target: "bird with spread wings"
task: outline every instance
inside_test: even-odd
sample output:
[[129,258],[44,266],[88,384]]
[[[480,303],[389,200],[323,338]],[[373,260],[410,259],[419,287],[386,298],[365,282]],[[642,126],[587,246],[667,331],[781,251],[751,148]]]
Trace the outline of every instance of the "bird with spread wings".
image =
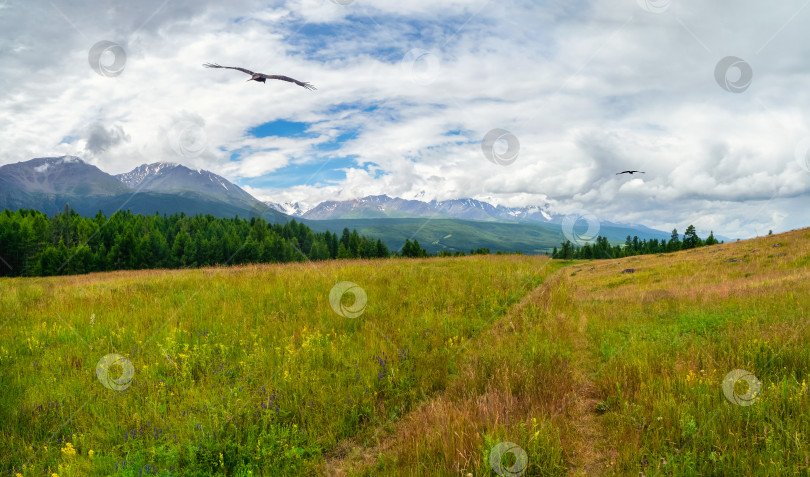
[[635,173],[645,173],[644,171],[632,170],[627,170],[617,173],[616,175],[624,174],[628,174],[632,175]]
[[309,90],[317,89],[314,86],[307,82],[299,81],[284,75],[269,75],[261,73],[256,73],[247,69],[239,67],[222,66],[214,63],[206,63],[202,66],[209,68],[222,68],[238,70],[247,74],[251,75],[251,78],[246,81],[252,80],[263,83],[268,79],[280,80],[294,83]]

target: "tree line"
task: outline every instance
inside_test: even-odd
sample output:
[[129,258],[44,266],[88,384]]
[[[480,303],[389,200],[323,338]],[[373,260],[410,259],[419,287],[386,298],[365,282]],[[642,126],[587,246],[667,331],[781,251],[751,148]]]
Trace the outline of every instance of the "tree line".
[[[340,236],[332,232],[315,233],[306,225],[292,220],[284,224],[272,224],[261,218],[217,218],[210,215],[189,216],[182,214],[147,216],[119,210],[107,218],[100,212],[93,217],[84,217],[66,206],[65,211],[50,217],[40,211],[24,209],[0,212],[0,276],[47,276],[117,270],[196,267],[224,264],[269,263],[348,258],[385,258],[400,254],[389,250],[385,243],[345,229]],[[409,243],[407,253],[416,256],[426,256],[417,243]]]
[[569,239],[561,243],[561,249],[554,248],[551,254],[552,258],[569,259],[607,259],[620,258],[637,255],[667,253],[720,243],[713,235],[713,230],[705,240],[701,239],[697,234],[694,226],[689,224],[681,240],[677,229],[673,229],[669,240],[661,239],[639,240],[638,236],[631,237],[628,235],[624,244],[620,245],[610,245],[606,237],[598,236],[593,244],[587,243],[581,247],[575,246]]
[[[211,215],[157,214],[151,216],[119,211],[107,218],[100,212],[93,217],[83,217],[67,206],[64,212],[50,216],[34,209],[6,210],[0,212],[0,276],[44,276],[89,273],[100,271],[198,267],[226,264],[271,263],[331,259],[407,257],[415,258],[432,256],[415,240],[406,239],[402,249],[393,252],[379,239],[375,240],[344,228],[341,235],[330,232],[315,233],[306,225],[292,220],[284,224],[270,223],[261,218],[217,218]],[[694,226],[690,225],[681,239],[675,228],[669,241],[660,239],[641,240],[628,236],[624,245],[611,245],[606,237],[597,237],[595,241],[579,247],[567,240],[551,252],[552,259],[610,259],[645,254],[664,253],[718,243],[712,233],[704,240],[697,236]],[[464,252],[439,251],[438,257],[465,256]],[[469,254],[491,254],[488,248],[471,249]]]

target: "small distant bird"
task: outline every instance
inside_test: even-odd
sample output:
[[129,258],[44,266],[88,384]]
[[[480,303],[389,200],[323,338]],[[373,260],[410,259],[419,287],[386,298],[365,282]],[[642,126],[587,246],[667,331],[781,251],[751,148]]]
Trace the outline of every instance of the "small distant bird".
[[649,464],[646,456],[643,456],[643,458],[641,462],[643,468],[647,468]]
[[202,66],[209,68],[222,68],[238,70],[247,74],[251,75],[251,78],[246,81],[255,81],[265,83],[267,79],[272,79],[285,81],[294,83],[309,90],[317,89],[314,86],[307,82],[299,81],[284,75],[269,75],[261,73],[256,73],[245,68],[237,67],[222,66],[218,64],[206,63]]
[[625,174],[629,174],[631,175],[635,173],[645,173],[644,171],[632,170],[627,170],[616,174],[616,175]]

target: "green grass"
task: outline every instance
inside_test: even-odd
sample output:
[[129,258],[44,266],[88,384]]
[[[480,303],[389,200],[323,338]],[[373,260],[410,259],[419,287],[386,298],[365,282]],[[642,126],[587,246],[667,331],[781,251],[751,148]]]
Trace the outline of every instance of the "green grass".
[[[633,257],[634,274],[621,274],[628,261],[563,262],[528,256],[485,256],[415,260],[348,261],[172,271],[121,272],[72,277],[0,280],[0,470],[30,475],[138,475],[147,463],[155,475],[493,475],[489,453],[502,442],[516,443],[528,456],[525,476],[598,475],[809,475],[810,398],[806,383],[810,367],[810,269],[810,232],[806,230],[661,256]],[[105,388],[95,376],[96,363],[109,352],[125,355],[136,368],[130,387],[120,392]],[[357,283],[367,292],[368,305],[358,318],[343,318],[329,306],[329,289],[344,279]],[[761,382],[760,392],[748,407],[733,402],[723,394],[723,377],[736,368],[749,371]],[[745,383],[737,383],[737,399],[746,392]],[[502,462],[511,466],[515,456],[507,454]]]
[[[398,420],[419,403],[445,388],[466,345],[524,295],[539,284],[548,272],[547,259],[522,257],[470,258],[450,260],[341,261],[326,264],[237,267],[226,269],[116,273],[46,279],[8,279],[0,281],[3,316],[9,320],[0,331],[0,378],[4,390],[0,405],[0,458],[4,469],[26,467],[24,476],[56,471],[60,475],[108,475],[127,462],[125,475],[137,475],[145,464],[159,470],[182,469],[183,475],[283,475],[315,472],[345,439],[368,439],[380,425]],[[109,352],[125,355],[136,369],[131,385],[121,393],[105,388],[94,375],[97,362]],[[329,306],[329,289],[342,280],[354,281],[366,291],[369,302],[360,318],[343,318]],[[68,441],[76,453],[69,456]]]

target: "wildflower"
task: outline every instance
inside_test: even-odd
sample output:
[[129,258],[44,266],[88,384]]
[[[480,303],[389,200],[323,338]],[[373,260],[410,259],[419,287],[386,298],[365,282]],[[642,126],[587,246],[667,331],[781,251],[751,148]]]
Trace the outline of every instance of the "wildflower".
[[73,446],[70,442],[67,442],[65,447],[61,449],[61,452],[68,456],[72,456],[76,454],[76,451]]
[[88,457],[92,459],[94,454],[94,452],[92,449],[88,451]]

